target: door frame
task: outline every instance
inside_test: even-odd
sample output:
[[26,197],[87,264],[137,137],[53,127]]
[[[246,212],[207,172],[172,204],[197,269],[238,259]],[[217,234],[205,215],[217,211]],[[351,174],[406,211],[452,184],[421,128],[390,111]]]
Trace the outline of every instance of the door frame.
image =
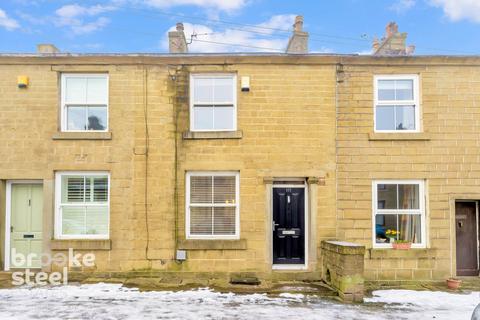
[[[6,208],[5,223],[5,237],[4,250],[5,254],[4,261],[4,271],[10,271],[10,264],[11,246],[10,242],[11,234],[10,230],[11,224],[11,203],[12,189],[12,185],[17,184],[38,184],[43,186],[43,180],[6,180],[6,200],[5,204]],[[43,213],[43,206],[42,211]]]
[[[270,226],[269,230],[271,241],[270,251],[272,270],[306,270],[308,267],[308,255],[309,249],[308,245],[309,231],[309,209],[308,205],[309,201],[308,192],[308,185],[306,180],[291,180],[294,181],[303,182],[303,184],[272,184],[271,190],[270,217]],[[304,264],[273,264],[273,249],[274,245],[273,236],[273,192],[275,188],[304,188]],[[278,179],[283,181],[287,179],[285,179]]]
[[479,234],[480,236],[479,223],[480,225],[479,216],[479,201],[477,200],[461,199],[455,199],[454,202],[454,208],[453,225],[454,241],[455,255],[454,253],[455,261],[455,265],[454,263],[455,271],[455,275],[453,276],[457,276],[457,272],[458,272],[457,268],[456,249],[457,240],[456,233],[456,204],[457,202],[462,203],[475,203],[475,215],[476,219],[475,221],[476,231],[477,247],[476,245],[477,257],[477,269],[479,269],[480,271],[480,239]]

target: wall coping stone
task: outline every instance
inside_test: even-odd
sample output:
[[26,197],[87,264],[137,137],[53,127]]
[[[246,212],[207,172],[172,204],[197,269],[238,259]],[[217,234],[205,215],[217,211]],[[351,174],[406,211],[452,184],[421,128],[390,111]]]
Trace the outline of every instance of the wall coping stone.
[[51,240],[50,244],[51,250],[55,251],[72,249],[77,250],[111,250],[111,240],[100,240],[94,239],[96,240]]
[[240,139],[243,137],[243,133],[240,129],[236,131],[215,131],[201,132],[187,131],[183,132],[183,136],[182,134],[184,140],[207,139]]
[[179,249],[188,250],[247,250],[247,243],[246,239],[230,240],[212,240],[190,239],[180,240],[179,239],[178,246]]
[[58,132],[53,135],[52,139],[55,140],[111,140],[112,138],[112,133],[110,132]]
[[332,251],[340,254],[347,255],[364,255],[365,253],[365,246],[359,244],[342,241],[330,240],[326,241],[322,241],[321,244],[321,248],[324,250]]

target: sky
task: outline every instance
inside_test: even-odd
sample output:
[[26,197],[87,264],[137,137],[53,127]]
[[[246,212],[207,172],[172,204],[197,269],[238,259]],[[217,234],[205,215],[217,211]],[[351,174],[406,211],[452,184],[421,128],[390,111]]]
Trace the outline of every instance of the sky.
[[310,53],[353,53],[366,54],[370,52],[372,40],[376,37],[381,38],[384,34],[386,23],[396,20],[400,32],[408,32],[407,44],[416,45],[416,54],[438,54],[469,55],[480,54],[480,0],[268,0],[46,0],[0,0],[0,53],[22,53],[35,52],[37,43],[54,43],[62,52],[81,53],[164,53],[168,51],[167,32],[175,28],[177,22],[184,22],[190,52],[284,52],[296,14],[304,16],[304,29],[310,33]]

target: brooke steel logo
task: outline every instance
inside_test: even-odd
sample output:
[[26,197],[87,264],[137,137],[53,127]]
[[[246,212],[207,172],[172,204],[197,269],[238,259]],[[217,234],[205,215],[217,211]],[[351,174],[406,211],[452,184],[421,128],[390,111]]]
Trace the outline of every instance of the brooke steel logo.
[[[16,271],[12,273],[12,285],[16,286],[27,285],[66,285],[68,282],[68,269],[74,267],[94,267],[96,258],[94,253],[90,253],[83,254],[79,253],[75,253],[72,248],[68,248],[68,254],[62,253],[57,253],[53,256],[46,253],[40,255],[33,253],[27,255],[18,252],[12,247],[11,258],[11,264],[12,268],[22,268],[22,271]],[[37,268],[32,272],[32,268],[23,269],[25,265],[32,266],[33,262],[39,260],[40,262],[40,267],[55,266],[60,267],[62,271],[47,272],[41,271],[35,271],[39,269]]]

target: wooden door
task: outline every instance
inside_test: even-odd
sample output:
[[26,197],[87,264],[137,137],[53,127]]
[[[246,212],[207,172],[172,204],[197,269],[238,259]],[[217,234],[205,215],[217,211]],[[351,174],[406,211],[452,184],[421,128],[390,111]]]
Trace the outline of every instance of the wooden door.
[[459,276],[479,276],[478,254],[479,254],[478,250],[477,215],[476,202],[471,202],[456,202],[456,214],[455,218],[456,230],[456,252],[457,274]]
[[[10,244],[11,248],[10,265],[11,268],[41,268],[42,239],[43,209],[43,196],[42,185],[38,184],[12,184],[11,195],[11,211]],[[26,258],[30,255],[30,259]]]

